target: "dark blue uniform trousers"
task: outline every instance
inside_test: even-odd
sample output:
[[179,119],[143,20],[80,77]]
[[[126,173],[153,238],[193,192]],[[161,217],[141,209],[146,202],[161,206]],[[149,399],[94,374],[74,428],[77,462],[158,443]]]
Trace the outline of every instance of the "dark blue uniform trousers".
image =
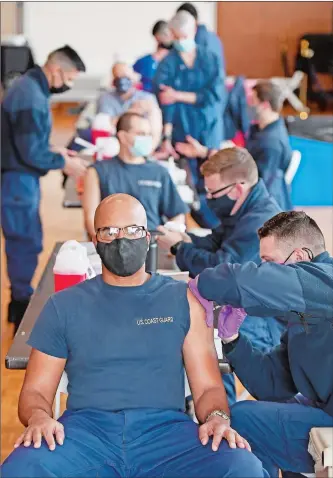
[[19,301],[28,300],[33,292],[31,285],[31,281],[38,263],[38,255],[42,250],[42,228],[39,214],[40,196],[40,192],[39,177],[30,174],[11,171],[3,173],[1,182],[2,186],[2,195],[1,208],[3,233],[6,241],[5,246],[7,261],[7,269],[11,287],[12,299]]
[[211,450],[211,440],[207,446],[203,446],[198,437],[198,426],[184,413],[177,411],[164,411],[151,409],[123,411],[116,413],[87,409],[74,412],[66,411],[59,421],[63,423],[65,430],[65,440],[62,446],[57,445],[55,451],[49,451],[44,441],[40,449],[19,447],[6,460],[2,466],[1,478],[60,477],[129,477],[159,477],[163,478],[182,477],[201,477],[205,478],[216,477],[250,478],[269,477],[254,454],[242,449],[231,449],[224,440],[216,453]]
[[249,441],[253,452],[262,462],[264,467],[268,472],[271,478],[277,478],[279,469],[296,473],[314,473],[314,463],[311,456],[308,452],[309,433],[312,427],[333,427],[333,418],[321,409],[295,403],[285,403],[244,401],[236,403],[231,409],[232,425],[237,431],[241,435]]

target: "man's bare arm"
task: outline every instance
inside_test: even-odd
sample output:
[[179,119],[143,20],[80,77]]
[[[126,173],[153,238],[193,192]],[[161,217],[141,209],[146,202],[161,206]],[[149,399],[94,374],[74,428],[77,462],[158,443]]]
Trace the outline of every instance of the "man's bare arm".
[[65,367],[66,359],[54,357],[43,353],[35,349],[32,349],[19,400],[18,412],[20,420],[24,426],[28,426],[29,421],[34,415],[45,414],[52,418],[52,406],[58,385]]
[[203,423],[211,412],[215,410],[222,410],[229,414],[229,408],[226,394],[219,369],[217,357],[214,342],[213,329],[207,327],[205,320],[205,311],[189,290],[188,293],[188,299],[190,308],[191,324],[190,329],[184,342],[183,351],[185,366],[194,402],[195,410],[198,420]]
[[89,168],[86,174],[84,181],[84,190],[82,199],[82,203],[84,216],[84,221],[85,227],[88,233],[93,238],[95,234],[94,222],[94,218],[95,212],[97,208],[101,201],[101,197],[100,186],[98,175],[94,168]]

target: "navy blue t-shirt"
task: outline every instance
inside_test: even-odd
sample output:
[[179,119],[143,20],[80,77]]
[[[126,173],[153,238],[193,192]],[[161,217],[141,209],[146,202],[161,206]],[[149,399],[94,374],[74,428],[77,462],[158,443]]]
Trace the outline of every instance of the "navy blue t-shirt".
[[163,216],[169,219],[188,212],[188,208],[182,200],[172,179],[166,168],[156,162],[149,160],[142,164],[132,164],[126,163],[117,157],[112,159],[100,161],[93,165],[97,172],[99,178],[102,200],[110,194],[121,193],[125,193],[134,197],[140,201],[144,207],[146,211],[148,223],[148,229],[154,230],[160,225],[164,223]]
[[74,410],[90,408],[111,411],[141,408],[153,408],[183,410],[184,406],[184,375],[182,350],[184,340],[190,327],[190,317],[186,283],[175,281],[168,277],[154,274],[144,285],[135,287],[117,287],[106,284],[101,275],[55,294],[51,296],[37,320],[28,341],[30,346],[46,354],[67,360],[65,369],[69,378],[67,409]]

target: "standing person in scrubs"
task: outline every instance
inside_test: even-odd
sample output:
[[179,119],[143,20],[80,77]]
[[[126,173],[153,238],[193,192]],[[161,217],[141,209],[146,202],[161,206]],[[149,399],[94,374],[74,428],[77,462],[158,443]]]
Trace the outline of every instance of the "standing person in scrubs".
[[[216,54],[201,46],[197,46],[195,42],[196,24],[194,19],[188,12],[180,11],[171,21],[169,25],[174,37],[174,47],[169,54],[160,64],[153,81],[154,85],[154,90],[159,99],[163,116],[163,134],[162,151],[174,156],[175,158],[179,157],[174,148],[175,142],[185,142],[187,135],[191,136],[209,149],[218,149],[222,139],[222,121],[223,77]],[[194,183],[201,198],[201,203],[205,205],[205,196],[203,178],[200,172],[201,161],[196,158],[192,158],[188,160]],[[214,218],[208,225],[203,219],[201,225],[208,228],[218,225],[218,219]]]
[[152,34],[157,42],[157,48],[155,52],[144,56],[138,59],[133,66],[135,72],[141,75],[141,82],[144,91],[152,92],[153,88],[152,81],[157,69],[158,65],[165,57],[169,52],[172,47],[172,36],[166,21],[161,20],[156,22],[152,30]]
[[[262,462],[270,477],[277,478],[279,469],[295,473],[314,473],[314,462],[308,451],[309,432],[312,427],[333,427],[333,307],[332,303],[333,285],[333,259],[326,250],[323,234],[314,220],[301,211],[281,212],[266,222],[258,232],[260,240],[260,252],[263,263],[258,266],[252,262],[242,264],[222,264],[213,269],[205,269],[189,287],[207,310],[212,310],[214,301],[222,305],[227,304],[240,309],[225,308],[219,318],[219,335],[224,345],[223,350],[228,360],[243,384],[258,401],[242,401],[234,405],[231,410],[233,426],[248,440],[254,452]],[[288,323],[287,331],[281,338],[281,344],[267,353],[260,352],[252,341],[245,337],[239,327],[248,320],[247,313],[261,316],[271,320],[268,316],[275,315],[285,319]]]
[[224,51],[222,43],[220,39],[216,33],[209,31],[205,25],[199,23],[199,17],[198,12],[194,5],[188,2],[186,2],[178,8],[177,12],[185,11],[192,15],[195,20],[197,28],[196,30],[195,41],[198,45],[202,46],[215,53],[219,59],[221,68],[225,73],[225,64]]
[[254,158],[257,164],[260,176],[264,181],[269,192],[276,200],[282,209],[286,211],[292,209],[290,191],[285,180],[285,174],[291,160],[292,152],[289,141],[288,133],[283,119],[280,115],[283,101],[281,89],[276,85],[269,81],[261,81],[254,86],[252,103],[255,109],[257,123],[251,127],[246,147]]
[[63,148],[50,147],[51,119],[49,103],[50,94],[63,92],[69,89],[80,72],[85,72],[85,66],[76,52],[67,45],[49,54],[46,65],[42,67],[37,66],[15,81],[6,93],[1,106],[2,178],[2,227],[6,243],[7,270],[11,286],[11,299],[8,312],[8,320],[15,324],[16,331],[27,307],[33,291],[31,283],[38,261],[38,256],[42,249],[42,231],[39,213],[40,199],[40,188],[39,179],[51,170],[61,169],[68,175],[79,177],[85,173],[85,166],[81,159],[71,156],[73,153]]

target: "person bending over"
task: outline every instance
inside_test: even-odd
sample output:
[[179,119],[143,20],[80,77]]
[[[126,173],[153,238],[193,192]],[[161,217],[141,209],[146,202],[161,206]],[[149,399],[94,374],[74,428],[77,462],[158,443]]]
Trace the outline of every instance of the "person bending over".
[[[260,239],[260,254],[263,262],[259,266],[252,262],[242,264],[222,264],[213,269],[207,269],[201,273],[195,283],[190,284],[191,289],[208,310],[213,308],[213,303],[209,304],[203,298],[229,307],[223,309],[219,319],[219,335],[222,339],[224,353],[243,384],[258,401],[242,401],[233,406],[231,412],[233,425],[248,439],[254,452],[262,461],[270,477],[278,477],[278,469],[296,473],[314,473],[314,463],[308,451],[309,431],[314,427],[333,427],[333,259],[326,250],[323,234],[314,220],[301,211],[281,212],[268,221],[258,231]],[[262,353],[238,328],[248,320],[245,314],[254,314],[272,321],[267,316],[275,315],[284,319],[288,326],[279,346],[267,353]]]
[[[147,477],[157,476],[174,477],[267,477],[260,462],[249,450],[248,444],[230,426],[226,396],[221,379],[211,330],[206,327],[204,309],[187,289],[187,284],[164,276],[145,273],[145,261],[150,239],[144,207],[134,198],[120,193],[105,199],[96,210],[94,243],[102,261],[102,274],[51,296],[37,320],[28,342],[32,350],[19,402],[20,421],[27,427],[15,444],[16,449],[5,461],[2,467],[2,477],[29,478],[70,476]],[[52,418],[52,404],[60,378],[65,369],[69,379],[67,409],[58,422]],[[184,412],[184,364],[192,389],[197,416],[202,424],[198,427]]]
[[83,209],[86,229],[90,236],[94,236],[94,214],[101,200],[114,193],[127,193],[137,198],[144,206],[147,213],[149,230],[154,230],[160,225],[164,223],[164,218],[181,223],[185,223],[185,213],[189,210],[180,197],[168,171],[162,166],[148,157],[152,152],[152,140],[150,124],[147,119],[135,113],[126,113],[119,120],[117,126],[117,134],[120,145],[120,151],[119,156],[112,159],[98,162],[89,169],[85,178],[83,201]]

